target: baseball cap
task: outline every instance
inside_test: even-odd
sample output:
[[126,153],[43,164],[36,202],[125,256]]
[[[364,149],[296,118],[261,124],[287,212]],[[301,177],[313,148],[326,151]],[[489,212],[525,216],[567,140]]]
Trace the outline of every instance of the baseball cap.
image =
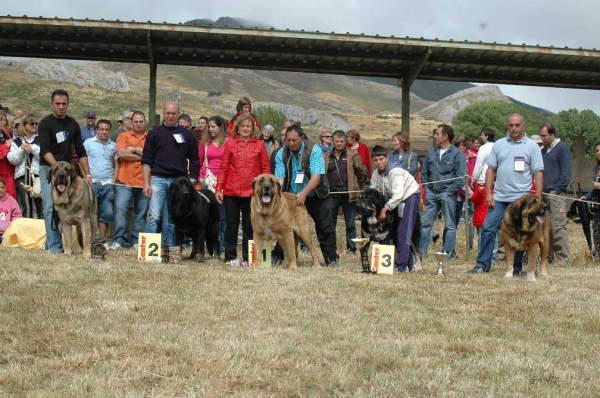
[[96,118],[96,114],[93,112],[88,112],[87,111],[86,118],[91,117]]
[[123,121],[123,117],[121,116],[119,116],[117,120],[118,122],[122,122]]
[[533,141],[538,144],[543,144],[543,142],[540,135],[533,135],[529,138]]

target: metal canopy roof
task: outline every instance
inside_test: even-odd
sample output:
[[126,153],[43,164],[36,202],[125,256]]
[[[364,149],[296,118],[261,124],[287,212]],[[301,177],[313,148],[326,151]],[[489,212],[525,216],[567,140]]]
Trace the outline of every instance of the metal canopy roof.
[[600,51],[539,46],[435,40],[281,30],[183,25],[179,24],[81,20],[50,18],[8,17],[0,17],[0,55],[22,57],[76,59],[103,61],[258,69],[400,78],[442,80],[595,89],[600,89]]

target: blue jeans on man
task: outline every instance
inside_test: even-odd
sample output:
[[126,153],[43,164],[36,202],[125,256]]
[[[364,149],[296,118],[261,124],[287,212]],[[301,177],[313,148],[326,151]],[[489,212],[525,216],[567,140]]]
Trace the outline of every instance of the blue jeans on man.
[[[150,199],[143,195],[143,188],[136,188],[124,185],[117,185],[115,188],[115,200],[114,204],[115,214],[115,232],[114,241],[125,247],[132,246],[138,244],[139,237],[139,233],[144,231],[146,222],[146,215]],[[128,236],[128,214],[132,199],[134,204],[134,216],[132,226],[130,239]]]
[[99,182],[94,182],[93,184],[94,190],[97,200],[98,215],[99,221],[108,224],[114,222],[114,203],[115,199],[114,186],[111,184],[103,184]]
[[[483,227],[479,244],[479,250],[477,260],[477,267],[481,268],[485,273],[491,271],[492,257],[494,253],[494,247],[497,246],[497,234],[500,227],[505,210],[512,202],[505,202],[495,201],[495,207],[490,207],[486,216]],[[515,255],[514,266],[513,271],[518,274],[522,269],[522,252],[517,251]]]
[[151,188],[152,192],[149,204],[148,215],[145,228],[145,232],[150,233],[155,233],[162,232],[162,245],[173,246],[177,245],[176,236],[176,228],[170,216],[169,208],[168,195],[169,186],[175,177],[167,178],[165,177],[151,176]]
[[39,167],[43,207],[43,211],[46,234],[46,244],[45,249],[52,253],[64,253],[61,233],[58,227],[58,221],[57,219],[53,229],[52,221],[53,213],[53,202],[51,196],[51,182],[48,181],[46,177],[50,168],[48,165],[40,165]]
[[347,250],[356,253],[356,244],[351,240],[356,238],[356,228],[355,224],[356,212],[356,203],[349,201],[349,194],[332,194],[329,196],[331,207],[334,229],[337,227],[337,220],[340,207],[343,209],[346,229],[346,245]]
[[426,193],[426,198],[425,209],[421,218],[421,239],[419,247],[422,257],[426,256],[431,238],[431,230],[434,222],[441,207],[445,224],[443,248],[444,252],[448,253],[455,254],[456,226],[455,217],[458,194],[456,193],[450,195],[446,192],[434,192],[429,189]]

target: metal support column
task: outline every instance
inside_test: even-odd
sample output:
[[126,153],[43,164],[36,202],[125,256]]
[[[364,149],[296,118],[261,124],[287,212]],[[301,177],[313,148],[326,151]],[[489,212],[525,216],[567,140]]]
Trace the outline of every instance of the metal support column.
[[430,47],[427,47],[424,53],[419,58],[405,76],[401,79],[402,93],[402,130],[410,134],[410,88],[425,64],[432,53]]
[[156,120],[156,83],[157,65],[155,60],[153,47],[152,43],[151,32],[149,29],[147,36],[149,64],[150,73],[149,84],[149,109],[148,120],[149,128],[153,128],[158,124]]

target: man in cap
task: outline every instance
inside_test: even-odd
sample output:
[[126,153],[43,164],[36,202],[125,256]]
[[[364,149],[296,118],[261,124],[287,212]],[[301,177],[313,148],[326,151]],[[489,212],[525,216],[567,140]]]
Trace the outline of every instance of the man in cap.
[[82,142],[89,138],[93,138],[97,136],[98,130],[96,124],[96,114],[91,111],[86,113],[86,125],[81,128],[81,134]]
[[114,142],[116,142],[119,135],[124,132],[128,131],[132,129],[132,125],[131,121],[134,110],[129,109],[124,111],[122,115],[122,119],[123,123],[116,129],[110,134],[110,140]]

